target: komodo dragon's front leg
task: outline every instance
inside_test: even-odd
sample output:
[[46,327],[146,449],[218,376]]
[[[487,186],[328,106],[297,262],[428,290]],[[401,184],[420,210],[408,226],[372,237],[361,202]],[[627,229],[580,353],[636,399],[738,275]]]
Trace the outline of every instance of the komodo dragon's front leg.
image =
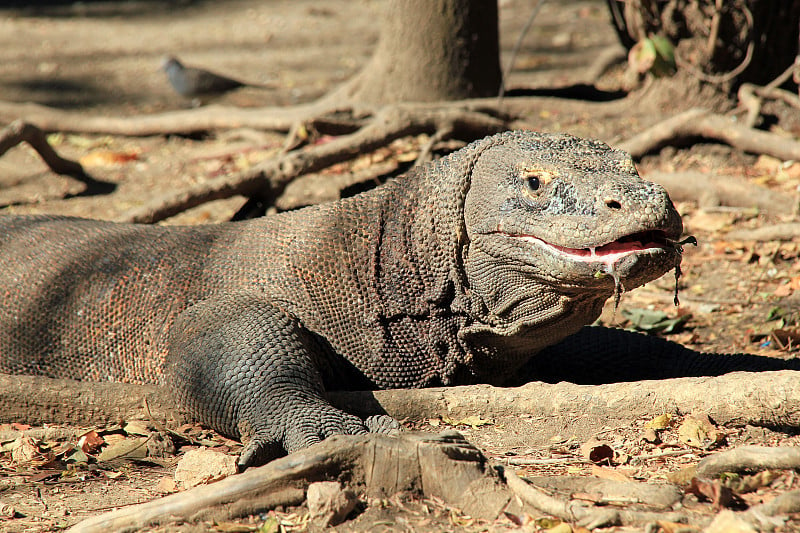
[[238,461],[240,468],[264,462],[311,445],[335,434],[360,434],[370,432],[390,432],[400,426],[389,416],[372,416],[365,421],[331,406],[324,397],[322,380],[319,369],[324,346],[294,318],[261,295],[238,293],[207,299],[185,310],[177,319],[169,339],[169,355],[166,362],[165,377],[175,391],[178,401],[199,421],[242,440],[246,445]]

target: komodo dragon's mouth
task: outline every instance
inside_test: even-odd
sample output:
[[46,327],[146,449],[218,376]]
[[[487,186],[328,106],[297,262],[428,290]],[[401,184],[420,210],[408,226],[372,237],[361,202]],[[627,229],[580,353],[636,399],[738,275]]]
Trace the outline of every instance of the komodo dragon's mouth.
[[570,248],[553,244],[531,235],[517,235],[516,237],[551,250],[556,255],[563,256],[572,261],[581,262],[599,262],[612,265],[621,259],[632,254],[658,251],[668,249],[674,249],[676,244],[673,240],[669,239],[664,231],[656,230],[632,233],[614,241],[598,246],[582,248]]

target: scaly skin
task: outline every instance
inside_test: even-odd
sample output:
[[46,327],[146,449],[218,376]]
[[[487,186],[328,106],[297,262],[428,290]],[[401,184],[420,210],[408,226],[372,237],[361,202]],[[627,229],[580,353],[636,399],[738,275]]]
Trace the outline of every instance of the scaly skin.
[[[111,380],[168,385],[190,414],[224,434],[248,442],[239,464],[245,467],[306,446],[335,433],[353,434],[395,427],[386,417],[364,421],[331,406],[324,398],[325,389],[398,388],[503,381],[544,350],[593,322],[614,290],[633,289],[680,265],[681,221],[663,188],[640,179],[629,157],[602,144],[563,135],[511,132],[489,137],[374,190],[352,198],[251,221],[194,227],[127,225],[58,217],[0,217],[0,371],[89,380]],[[617,347],[592,340],[592,352],[613,352]]]

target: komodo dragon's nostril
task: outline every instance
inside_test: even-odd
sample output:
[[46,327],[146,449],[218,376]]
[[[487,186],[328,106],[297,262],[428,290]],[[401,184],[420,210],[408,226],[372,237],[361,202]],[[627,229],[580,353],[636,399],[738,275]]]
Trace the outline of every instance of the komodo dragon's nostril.
[[610,198],[606,198],[605,197],[604,202],[608,208],[613,209],[621,209],[621,205],[617,200]]

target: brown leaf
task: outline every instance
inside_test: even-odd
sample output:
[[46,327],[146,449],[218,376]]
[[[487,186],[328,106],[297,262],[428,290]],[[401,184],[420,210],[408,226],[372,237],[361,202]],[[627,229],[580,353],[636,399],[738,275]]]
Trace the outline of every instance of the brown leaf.
[[18,465],[24,464],[34,467],[40,467],[45,466],[54,461],[55,455],[52,451],[42,448],[42,444],[39,440],[23,435],[15,440],[11,445],[11,456],[12,462]]
[[729,487],[738,494],[742,494],[755,491],[763,487],[768,486],[776,479],[783,476],[783,472],[779,471],[765,470],[754,474],[741,477],[734,477],[721,480],[725,486]]
[[145,421],[139,420],[133,420],[126,422],[123,426],[123,430],[129,435],[145,436],[149,436],[152,432],[149,423]]
[[719,480],[711,480],[696,477],[692,479],[691,485],[686,489],[687,493],[693,494],[700,498],[711,502],[714,510],[718,511],[722,508],[742,508],[744,505],[744,501],[729,488],[722,485]]
[[693,413],[685,418],[683,422],[678,429],[678,440],[681,442],[690,446],[702,449],[709,449],[720,443],[725,437],[724,433],[720,432],[710,420],[707,414],[703,413]]
[[88,167],[120,165],[138,159],[138,153],[132,152],[118,152],[107,150],[97,150],[81,157],[80,160],[81,165]]
[[674,484],[681,486],[690,485],[692,480],[697,474],[697,469],[696,465],[692,465],[666,474],[667,480]]
[[593,439],[581,445],[580,449],[583,457],[591,461],[596,464],[602,464],[611,465],[614,457],[614,451],[609,445],[601,442],[596,439]]
[[119,458],[140,459],[147,456],[147,437],[138,437],[136,438],[127,438],[110,445],[103,449],[101,453],[97,456],[98,461],[104,462]]
[[78,438],[77,444],[84,453],[89,454],[95,453],[105,442],[105,441],[94,429],[85,433]]

